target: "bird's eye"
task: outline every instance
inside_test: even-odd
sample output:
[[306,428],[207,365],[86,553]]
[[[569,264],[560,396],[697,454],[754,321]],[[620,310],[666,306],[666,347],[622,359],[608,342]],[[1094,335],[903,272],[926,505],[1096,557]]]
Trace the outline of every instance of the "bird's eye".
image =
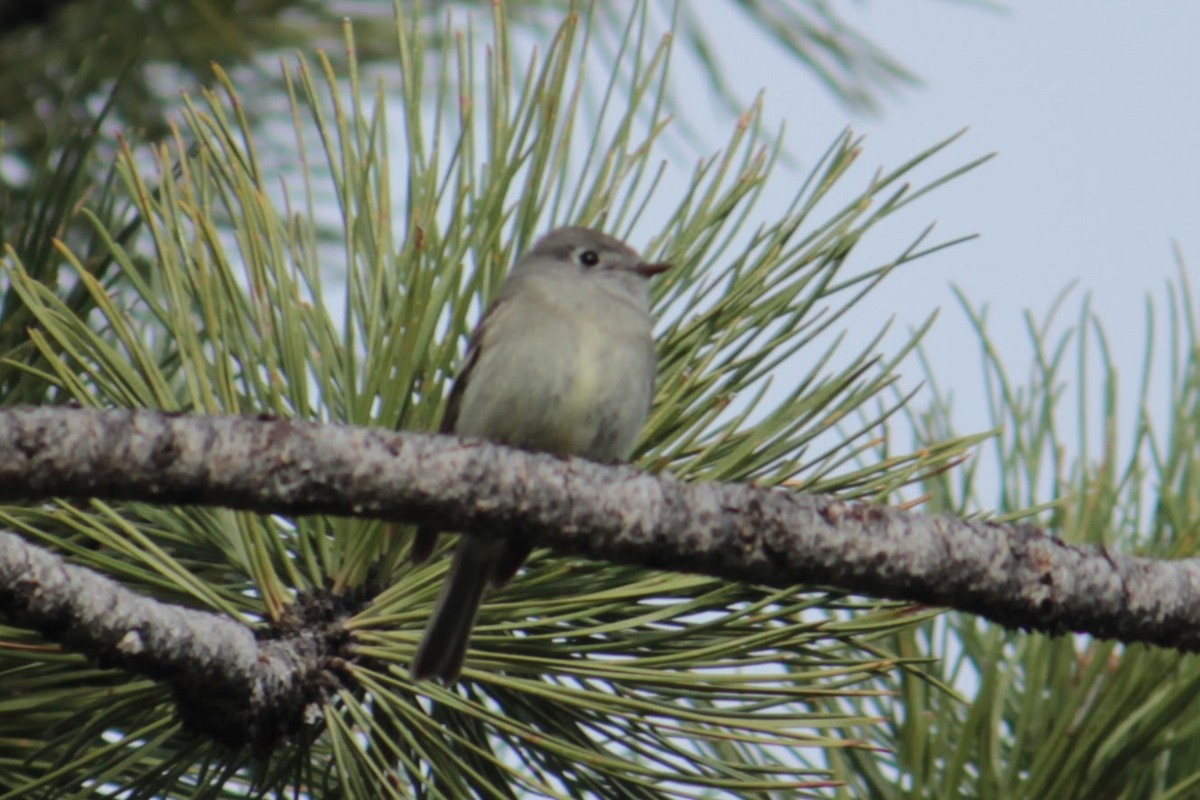
[[599,263],[600,259],[599,255],[594,251],[590,250],[586,250],[581,252],[578,257],[581,264],[586,267],[592,267]]

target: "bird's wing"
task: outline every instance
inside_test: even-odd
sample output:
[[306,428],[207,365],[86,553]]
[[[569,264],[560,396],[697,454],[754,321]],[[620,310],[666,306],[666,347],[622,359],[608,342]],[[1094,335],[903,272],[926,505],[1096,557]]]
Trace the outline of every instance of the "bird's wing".
[[[455,432],[464,392],[469,383],[471,374],[479,359],[487,333],[497,319],[504,316],[505,305],[502,301],[505,293],[502,291],[500,296],[491,304],[470,337],[463,366],[456,377],[450,391],[439,429],[439,433],[450,434]],[[415,533],[410,553],[411,560],[416,564],[421,564],[428,560],[436,548],[440,532],[434,528],[420,527]]]

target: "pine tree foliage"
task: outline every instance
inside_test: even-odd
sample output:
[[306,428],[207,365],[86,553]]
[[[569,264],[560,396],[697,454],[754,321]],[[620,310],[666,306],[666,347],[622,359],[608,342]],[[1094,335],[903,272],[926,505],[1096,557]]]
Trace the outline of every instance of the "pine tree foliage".
[[[606,59],[589,15],[568,14],[534,55],[517,45],[502,13],[469,26],[399,13],[394,69],[360,71],[348,28],[344,62],[300,55],[285,70],[295,148],[265,153],[238,81],[216,69],[216,90],[189,99],[165,146],[143,147],[127,138],[106,179],[96,182],[80,159],[101,134],[60,131],[60,154],[0,264],[0,389],[4,401],[147,407],[191,413],[261,413],[425,431],[435,427],[467,333],[516,254],[554,223],[596,224],[679,266],[655,290],[662,377],[637,463],[692,479],[750,481],[961,513],[1036,514],[1065,538],[1171,557],[1193,552],[1197,323],[1187,278],[1170,288],[1165,348],[1151,325],[1134,437],[1118,438],[1118,386],[1100,324],[1085,307],[1068,332],[1030,318],[1036,361],[1027,382],[1014,378],[988,340],[985,314],[975,311],[997,434],[984,449],[955,431],[951,403],[930,373],[932,405],[922,413],[897,371],[916,356],[933,320],[891,350],[883,331],[853,351],[841,339],[856,302],[906,264],[949,245],[920,230],[884,264],[863,264],[860,245],[884,221],[979,162],[935,171],[952,139],[857,183],[863,143],[847,132],[814,162],[787,209],[762,207],[779,151],[756,103],[743,114],[724,149],[696,163],[680,192],[665,191],[681,172],[666,86],[671,53],[642,4]],[[409,681],[406,668],[446,567],[444,558],[414,569],[405,560],[409,531],[358,519],[268,517],[224,510],[94,502],[0,507],[0,524],[154,598],[227,614],[266,635],[292,624],[342,625],[352,646],[312,720],[270,749],[234,751],[188,731],[163,685],[88,662],[41,632],[0,625],[0,797],[619,797],[804,796],[1189,797],[1196,785],[1192,659],[1151,648],[1019,635],[970,618],[803,587],[783,591],[537,554],[523,576],[486,600],[462,684],[453,690]],[[1169,413],[1150,408],[1151,363],[1169,351]],[[994,457],[1002,491],[996,500],[979,479],[981,458]],[[1073,441],[1101,443],[1066,458]]]

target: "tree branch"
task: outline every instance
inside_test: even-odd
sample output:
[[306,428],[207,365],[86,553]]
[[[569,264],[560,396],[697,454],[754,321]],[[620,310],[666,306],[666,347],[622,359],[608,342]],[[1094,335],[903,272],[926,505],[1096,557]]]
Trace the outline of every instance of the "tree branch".
[[[813,582],[857,593],[945,606],[984,616],[1005,625],[1056,634],[1072,631],[1193,651],[1200,650],[1200,562],[1143,559],[1059,542],[1036,526],[963,520],[746,485],[689,484],[634,469],[524,452],[460,438],[263,418],[179,416],[150,411],[21,408],[0,410],[0,499],[93,498],[218,505],[267,513],[356,515],[428,523],[463,532],[498,525],[522,530],[539,544],[604,560],[705,574],[779,587]],[[107,578],[62,564],[7,535],[0,538],[0,604],[106,658],[150,674],[173,675],[173,683],[223,681],[239,696],[274,703],[273,691],[296,692],[296,675],[312,673],[332,653],[329,643],[253,643],[250,633],[231,621],[200,612],[152,608]]]
[[167,604],[131,591],[93,570],[65,563],[60,557],[26,542],[14,533],[0,531],[0,609],[50,638],[83,652],[100,662],[165,681],[175,691],[180,711],[190,726],[232,745],[248,742],[264,745],[281,735],[294,733],[319,687],[310,680],[325,664],[328,638],[310,630],[291,637],[259,643],[250,629],[223,616]]

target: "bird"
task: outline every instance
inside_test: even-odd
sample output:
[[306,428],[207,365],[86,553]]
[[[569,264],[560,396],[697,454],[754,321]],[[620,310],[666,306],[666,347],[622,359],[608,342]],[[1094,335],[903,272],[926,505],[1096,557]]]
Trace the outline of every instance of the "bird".
[[[449,395],[439,431],[534,451],[583,457],[601,462],[628,461],[650,411],[656,381],[657,361],[650,307],[649,279],[671,268],[667,263],[648,262],[621,240],[586,226],[557,227],[540,238],[516,263],[470,337],[464,362]],[[461,674],[473,625],[486,588],[503,586],[515,575],[533,548],[518,531],[490,531],[461,535],[433,613],[410,665],[413,680],[437,679],[452,685]],[[440,533],[423,527],[416,532],[411,550],[412,561],[419,564],[431,557]]]

